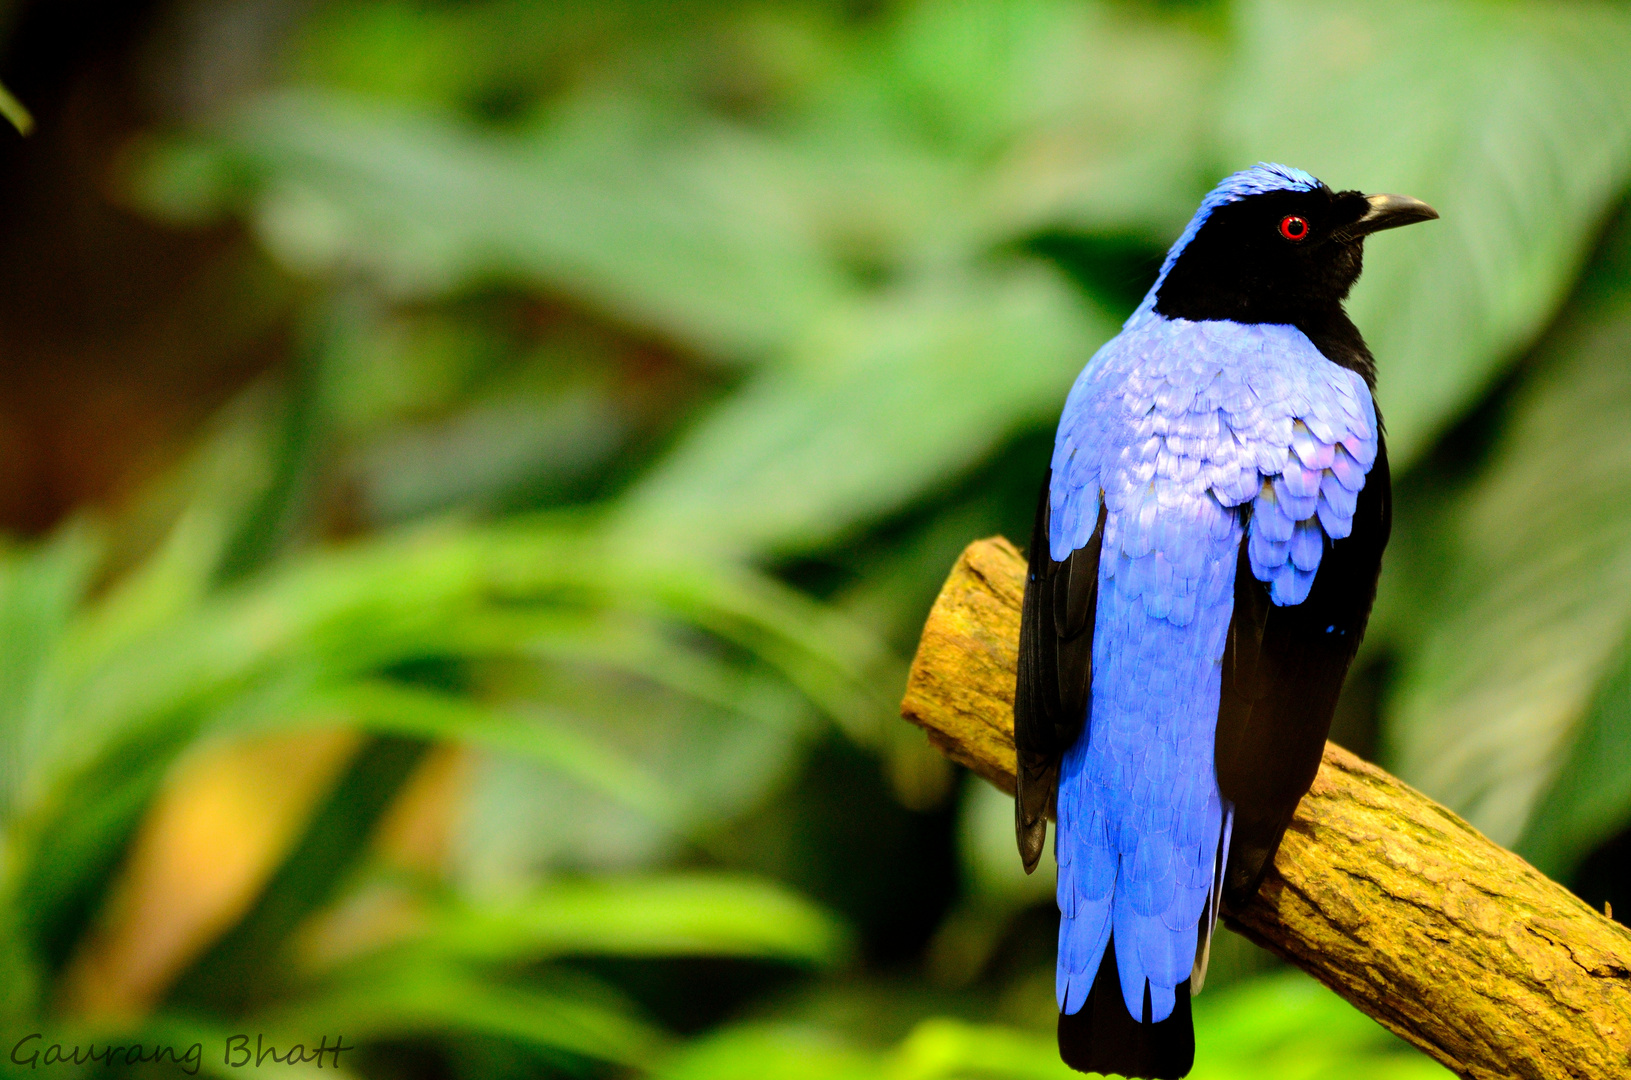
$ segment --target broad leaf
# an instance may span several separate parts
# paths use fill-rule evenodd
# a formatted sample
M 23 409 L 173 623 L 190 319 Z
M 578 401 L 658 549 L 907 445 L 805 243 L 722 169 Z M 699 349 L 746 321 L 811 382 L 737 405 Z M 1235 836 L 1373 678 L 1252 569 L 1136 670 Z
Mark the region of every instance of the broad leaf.
M 1532 807 L 1566 760 L 1583 715 L 1620 659 L 1631 624 L 1631 369 L 1631 296 L 1624 292 L 1622 269 L 1631 264 L 1631 230 L 1615 241 L 1619 254 L 1597 270 L 1605 295 L 1588 296 L 1545 347 L 1512 410 L 1485 473 L 1460 503 L 1445 508 L 1442 594 L 1404 674 L 1388 724 L 1400 774 L 1459 811 L 1502 844 L 1516 842 Z M 1613 820 L 1597 804 L 1618 799 L 1624 782 L 1597 792 L 1577 791 L 1553 807 L 1553 826 L 1584 830 L 1547 841 L 1553 866 Z M 1595 737 L 1618 741 L 1619 708 L 1605 697 Z M 1600 761 L 1575 779 L 1590 782 Z
M 1610 616 L 1616 604 L 1623 604 L 1621 638 L 1590 644 L 1594 656 L 1604 646 L 1615 658 L 1604 668 L 1594 696 L 1568 738 L 1573 744 L 1525 828 L 1517 849 L 1538 867 L 1554 877 L 1569 874 L 1591 850 L 1631 823 L 1631 586 L 1623 580 L 1631 571 L 1631 525 L 1621 524 L 1619 552 L 1613 551 L 1613 535 L 1604 536 L 1603 564 L 1582 569 L 1587 575 L 1598 576 L 1607 593 L 1593 593 L 1592 606 L 1602 605 Z M 1631 390 L 1609 391 L 1602 378 L 1618 383 L 1631 352 L 1631 294 L 1625 290 L 1631 268 L 1631 225 L 1623 223 L 1606 259 L 1592 277 L 1598 292 L 1609 292 L 1581 335 L 1581 394 L 1603 392 L 1611 396 L 1604 407 L 1631 399 Z M 1607 473 L 1610 483 L 1600 486 L 1594 506 L 1581 508 L 1583 520 L 1593 523 L 1593 532 L 1603 531 L 1599 518 L 1631 516 L 1631 485 Z M 1612 468 L 1608 460 L 1593 463 L 1593 471 Z M 1613 429 L 1599 433 L 1605 441 L 1612 441 Z M 1558 416 L 1557 423 L 1572 423 L 1573 417 Z M 1615 416 L 1623 435 L 1626 422 Z
M 979 180 L 975 194 L 993 240 L 1053 229 L 1134 237 L 1163 245 L 1179 232 L 1205 189 L 1217 82 L 1227 59 L 1221 35 L 1206 32 L 1206 23 L 1182 12 L 1130 5 L 1049 2 L 1025 4 L 996 1 L 984 4 L 918 4 L 908 24 L 915 32 L 909 57 L 917 59 L 917 78 L 942 89 L 948 114 L 978 116 L 1000 105 L 1005 140 L 995 146 L 995 159 Z M 959 79 L 932 47 L 948 36 L 976 55 L 994 52 L 1007 63 L 984 79 Z M 999 46 L 978 44 L 992 35 L 985 23 L 1014 24 Z
M 309 271 L 367 270 L 399 296 L 434 296 L 503 278 L 572 297 L 587 306 L 712 357 L 757 358 L 847 289 L 844 278 L 825 257 L 771 147 L 748 133 L 686 112 L 616 96 L 577 102 L 547 126 L 522 135 L 495 135 L 447 115 L 412 111 L 337 95 L 309 92 L 265 98 L 224 131 L 229 158 L 213 167 L 224 185 L 250 177 L 254 214 L 264 241 L 289 264 Z M 214 187 L 187 194 L 199 169 L 196 150 L 179 147 L 153 156 L 142 184 L 149 204 L 160 210 L 226 198 Z
M 27 108 L 4 86 L 0 84 L 0 113 L 20 134 L 27 135 L 31 133 L 34 127 L 34 120 Z
M 0 670 L 0 824 L 9 821 L 13 801 L 31 779 L 25 772 L 39 743 L 47 737 L 38 719 L 41 671 L 56 653 L 93 578 L 100 553 L 92 535 L 82 526 L 69 526 L 38 549 L 0 546 Z
M 843 958 L 849 945 L 844 927 L 810 902 L 768 881 L 715 874 L 640 878 L 616 878 L 557 883 L 517 901 L 458 906 L 436 916 L 413 946 L 470 960 L 517 962 L 571 955 L 758 957 L 813 964 L 829 964 Z
M 669 1044 L 666 1035 L 634 1015 L 631 1007 L 589 980 L 557 977 L 548 985 L 503 982 L 461 964 L 446 963 L 406 954 L 383 957 L 379 963 L 359 964 L 329 984 L 285 1006 L 247 1021 L 247 1029 L 311 1037 L 340 1029 L 357 1042 L 401 1038 L 426 1032 L 484 1034 L 602 1061 L 644 1068 Z
M 658 1080 L 876 1080 L 881 1076 L 876 1054 L 858 1048 L 829 1032 L 800 1025 L 763 1023 L 729 1027 L 690 1042 L 654 1072 Z
M 1194 1007 L 1197 1049 L 1193 1080 L 1300 1080 L 1317 1077 L 1340 1077 L 1346 1080 L 1449 1080 L 1449 1072 L 1303 973 L 1288 971 L 1258 977 L 1215 994 L 1208 992 L 1197 997 Z
M 621 524 L 627 532 L 659 545 L 703 544 L 739 550 L 803 548 L 831 541 L 865 521 L 893 511 L 977 462 L 1023 426 L 1049 422 L 1057 413 L 1074 376 L 1114 325 L 1072 293 L 1056 275 L 1039 266 L 1021 265 L 986 274 L 959 275 L 900 287 L 828 321 L 801 342 L 791 363 L 761 373 L 707 416 L 625 500 Z
M 1620 664 L 1599 687 L 1597 696 L 1576 726 L 1573 744 L 1552 784 L 1536 807 L 1515 848 L 1538 868 L 1552 877 L 1566 877 L 1597 847 L 1631 824 L 1631 651 L 1624 640 L 1619 643 Z

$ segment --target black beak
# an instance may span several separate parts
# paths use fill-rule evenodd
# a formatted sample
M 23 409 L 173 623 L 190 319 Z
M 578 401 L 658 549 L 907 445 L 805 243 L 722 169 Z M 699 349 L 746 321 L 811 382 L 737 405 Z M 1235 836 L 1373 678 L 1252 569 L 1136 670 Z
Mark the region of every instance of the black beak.
M 1349 238 L 1361 237 L 1375 232 L 1438 218 L 1438 213 L 1426 203 L 1411 197 L 1393 194 L 1374 194 L 1365 197 L 1370 207 L 1363 216 L 1341 231 Z

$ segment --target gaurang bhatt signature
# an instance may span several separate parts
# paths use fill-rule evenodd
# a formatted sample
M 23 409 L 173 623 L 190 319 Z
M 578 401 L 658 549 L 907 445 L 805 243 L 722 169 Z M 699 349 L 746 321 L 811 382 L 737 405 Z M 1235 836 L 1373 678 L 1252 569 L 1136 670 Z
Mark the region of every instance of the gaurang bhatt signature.
M 96 1044 L 65 1046 L 60 1043 L 45 1044 L 43 1033 L 31 1033 L 21 1038 L 12 1048 L 10 1058 L 12 1064 L 33 1069 L 60 1065 L 172 1063 L 189 1075 L 198 1074 L 203 1057 L 203 1043 L 194 1043 L 183 1050 L 158 1044 Z M 258 1068 L 268 1061 L 285 1065 L 315 1063 L 318 1068 L 324 1068 L 327 1055 L 332 1054 L 332 1067 L 339 1069 L 341 1052 L 356 1049 L 336 1035 L 332 1046 L 327 1035 L 322 1036 L 318 1045 L 311 1047 L 297 1043 L 281 1051 L 262 1035 L 256 1035 L 254 1050 L 250 1049 L 248 1034 L 234 1034 L 225 1039 L 223 1062 L 227 1067 L 240 1068 L 251 1064 Z

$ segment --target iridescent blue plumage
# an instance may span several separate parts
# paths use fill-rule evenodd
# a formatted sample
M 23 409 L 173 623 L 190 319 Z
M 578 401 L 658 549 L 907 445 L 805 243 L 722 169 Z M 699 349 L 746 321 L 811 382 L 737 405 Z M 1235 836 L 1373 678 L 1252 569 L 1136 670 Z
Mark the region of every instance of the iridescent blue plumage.
M 1088 542 L 1104 510 L 1087 727 L 1063 757 L 1058 783 L 1056 849 L 1060 912 L 1057 994 L 1061 1011 L 1074 1014 L 1085 1002 L 1112 934 L 1123 998 L 1132 1017 L 1142 1019 L 1147 988 L 1152 1022 L 1172 1014 L 1176 987 L 1191 974 L 1201 936 L 1211 932 L 1221 871 L 1220 846 L 1230 809 L 1220 795 L 1213 760 L 1223 657 L 1234 603 L 1237 556 L 1244 540 L 1249 567 L 1276 605 L 1297 605 L 1307 597 L 1328 544 L 1352 531 L 1357 498 L 1377 454 L 1379 426 L 1369 390 L 1362 376 L 1329 360 L 1293 325 L 1169 319 L 1156 312 L 1156 289 L 1214 209 L 1255 193 L 1318 188 L 1312 176 L 1279 166 L 1259 166 L 1229 178 L 1209 195 L 1163 265 L 1161 278 L 1118 335 L 1094 356 L 1071 389 L 1058 430 L 1049 493 L 1049 555 L 1060 563 Z

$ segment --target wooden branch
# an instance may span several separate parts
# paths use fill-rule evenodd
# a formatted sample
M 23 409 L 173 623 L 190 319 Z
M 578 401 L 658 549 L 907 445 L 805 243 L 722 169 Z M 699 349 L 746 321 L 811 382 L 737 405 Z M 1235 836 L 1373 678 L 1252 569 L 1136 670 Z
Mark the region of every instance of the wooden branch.
M 1298 966 L 1465 1078 L 1631 1078 L 1631 934 L 1445 809 L 1386 773 L 1328 742 L 1318 778 L 1300 806 L 1259 895 L 1246 911 L 1225 915 L 1229 926 Z M 999 537 L 970 544 L 952 571 L 926 624 L 901 711 L 944 752 L 1005 791 L 1013 791 L 1012 707 L 1025 562 L 1011 544 Z

